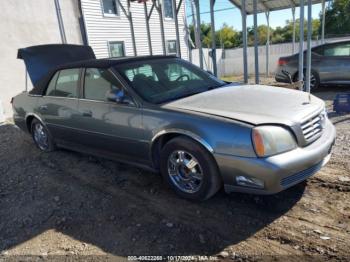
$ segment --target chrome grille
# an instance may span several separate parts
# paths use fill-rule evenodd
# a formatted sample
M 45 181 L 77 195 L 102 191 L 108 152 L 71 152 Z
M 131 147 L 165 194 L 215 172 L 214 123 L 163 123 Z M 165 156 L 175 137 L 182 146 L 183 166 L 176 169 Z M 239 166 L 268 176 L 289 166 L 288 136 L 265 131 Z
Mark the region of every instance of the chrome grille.
M 307 144 L 308 144 L 314 141 L 322 135 L 322 133 L 325 117 L 323 113 L 321 113 L 308 119 L 301 124 L 301 127 L 304 138 Z

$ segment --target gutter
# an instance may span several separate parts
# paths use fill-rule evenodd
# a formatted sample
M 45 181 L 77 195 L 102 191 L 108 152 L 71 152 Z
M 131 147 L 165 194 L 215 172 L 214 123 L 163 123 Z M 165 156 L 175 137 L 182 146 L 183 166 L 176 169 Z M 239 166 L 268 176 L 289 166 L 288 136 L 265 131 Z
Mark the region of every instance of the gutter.
M 79 18 L 78 17 L 79 23 L 79 25 L 83 42 L 84 45 L 89 45 L 88 41 L 88 37 L 87 32 L 86 25 L 83 12 L 81 0 L 78 0 Z

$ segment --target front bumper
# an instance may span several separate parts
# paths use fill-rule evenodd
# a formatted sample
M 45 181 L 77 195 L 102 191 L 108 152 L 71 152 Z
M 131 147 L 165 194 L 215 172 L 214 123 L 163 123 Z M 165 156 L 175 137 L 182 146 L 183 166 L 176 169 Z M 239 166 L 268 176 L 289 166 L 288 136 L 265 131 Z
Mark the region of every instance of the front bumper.
M 310 145 L 277 155 L 265 158 L 255 158 L 241 157 L 219 154 L 213 154 L 216 160 L 223 179 L 226 192 L 240 192 L 258 194 L 272 194 L 277 193 L 303 181 L 314 174 L 326 164 L 330 157 L 331 148 L 334 143 L 336 133 L 335 128 L 331 122 L 327 120 L 322 136 Z M 258 179 L 264 182 L 264 189 L 251 188 L 237 185 L 236 180 L 236 176 L 244 176 Z

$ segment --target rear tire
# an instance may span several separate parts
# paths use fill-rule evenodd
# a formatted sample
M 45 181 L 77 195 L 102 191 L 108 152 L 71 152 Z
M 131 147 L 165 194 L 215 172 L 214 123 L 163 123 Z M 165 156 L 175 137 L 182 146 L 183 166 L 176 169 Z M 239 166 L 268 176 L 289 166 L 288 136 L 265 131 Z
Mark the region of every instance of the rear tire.
M 313 70 L 311 70 L 311 76 L 310 87 L 311 91 L 315 91 L 319 89 L 320 85 L 320 80 L 319 76 L 317 72 Z M 298 73 L 299 75 L 298 71 L 294 76 L 293 80 L 294 82 L 298 81 Z M 305 83 L 306 72 L 304 71 L 303 79 L 304 83 L 304 91 L 305 89 Z
M 54 151 L 56 148 L 52 137 L 47 129 L 38 119 L 34 118 L 31 123 L 31 133 L 33 140 L 35 144 L 41 151 L 48 152 Z
M 217 165 L 212 155 L 202 146 L 191 139 L 181 136 L 171 140 L 162 148 L 160 159 L 160 168 L 162 176 L 168 185 L 180 196 L 187 199 L 202 201 L 208 199 L 216 193 L 220 188 L 222 184 Z

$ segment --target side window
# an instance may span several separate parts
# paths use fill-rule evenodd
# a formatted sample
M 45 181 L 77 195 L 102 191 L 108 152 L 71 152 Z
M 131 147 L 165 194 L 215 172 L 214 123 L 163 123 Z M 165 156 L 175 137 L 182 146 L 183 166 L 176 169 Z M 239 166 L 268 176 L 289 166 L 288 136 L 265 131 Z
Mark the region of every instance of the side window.
M 112 92 L 117 92 L 123 89 L 122 88 L 119 82 L 111 72 L 105 69 L 88 68 L 85 73 L 84 90 L 84 98 L 87 99 L 101 101 L 107 101 L 108 95 Z
M 80 69 L 68 69 L 64 70 L 60 70 L 59 75 L 56 83 L 55 96 L 64 97 L 70 97 L 74 98 L 77 97 L 77 88 L 78 90 L 79 79 Z
M 47 88 L 45 95 L 48 96 L 55 96 L 55 89 L 57 80 L 59 73 L 60 72 L 56 72 L 52 79 L 51 80 Z
M 346 44 L 341 44 L 333 45 L 325 47 L 324 54 L 326 56 L 350 56 L 350 43 L 344 43 Z

